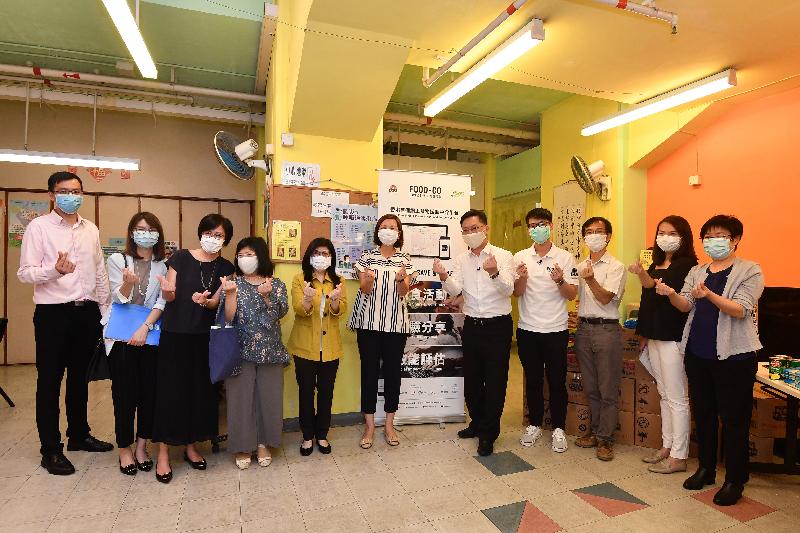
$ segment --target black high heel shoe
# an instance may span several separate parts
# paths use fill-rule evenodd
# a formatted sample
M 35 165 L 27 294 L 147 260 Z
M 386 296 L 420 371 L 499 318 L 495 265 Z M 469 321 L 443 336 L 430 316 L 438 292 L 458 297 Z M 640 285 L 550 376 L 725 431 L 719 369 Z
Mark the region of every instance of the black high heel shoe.
M 200 470 L 206 470 L 207 464 L 204 458 L 199 461 L 193 461 L 189 458 L 187 453 L 184 450 L 184 459 L 193 469 Z
M 148 459 L 140 463 L 134 456 L 135 466 L 140 470 L 144 472 L 149 472 L 153 468 L 154 464 L 153 460 L 148 458 Z
M 164 474 L 158 474 L 157 469 L 155 472 L 155 476 L 157 480 L 157 481 L 162 483 L 167 484 L 172 480 L 173 476 L 173 472 L 170 466 L 170 470 L 168 473 Z
M 121 461 L 119 463 L 119 469 L 121 473 L 127 475 L 132 476 L 136 475 L 137 471 L 137 465 L 135 464 L 131 464 L 126 466 L 122 466 Z

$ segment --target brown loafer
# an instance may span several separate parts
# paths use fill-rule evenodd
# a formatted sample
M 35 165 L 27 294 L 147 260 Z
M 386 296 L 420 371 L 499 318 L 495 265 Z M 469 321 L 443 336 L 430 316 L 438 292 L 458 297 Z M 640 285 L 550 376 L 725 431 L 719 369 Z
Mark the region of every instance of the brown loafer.
M 647 469 L 652 473 L 665 474 L 670 474 L 678 472 L 685 472 L 687 469 L 687 460 L 671 460 L 667 458 L 660 462 L 652 465 Z
M 643 462 L 651 464 L 655 464 L 659 463 L 665 459 L 669 458 L 669 453 L 664 454 L 662 450 L 658 450 L 649 455 L 641 458 Z
M 589 434 L 582 437 L 577 438 L 575 441 L 575 445 L 582 448 L 593 448 L 598 446 L 598 440 L 594 434 Z
M 596 456 L 599 460 L 606 461 L 611 461 L 614 457 L 613 444 L 611 441 L 603 440 L 599 440 L 597 445 Z

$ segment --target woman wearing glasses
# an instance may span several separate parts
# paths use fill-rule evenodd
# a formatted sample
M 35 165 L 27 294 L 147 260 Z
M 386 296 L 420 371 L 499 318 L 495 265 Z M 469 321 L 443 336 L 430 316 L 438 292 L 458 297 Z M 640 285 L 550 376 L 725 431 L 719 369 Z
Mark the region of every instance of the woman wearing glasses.
M 196 443 L 213 439 L 218 435 L 217 389 L 210 382 L 208 358 L 209 332 L 220 300 L 221 278 L 234 274 L 234 268 L 231 262 L 221 257 L 220 251 L 231 239 L 234 230 L 230 220 L 218 214 L 209 214 L 202 218 L 198 226 L 199 248 L 175 251 L 167 262 L 168 269 L 166 277 L 160 277 L 162 296 L 166 303 L 163 314 L 157 367 L 156 406 L 152 441 L 161 443 L 156 466 L 156 479 L 164 484 L 172 480 L 172 471 L 169 461 L 169 445 L 185 445 L 184 459 L 193 469 L 206 470 L 206 462 L 196 448 Z
M 667 297 L 678 310 L 689 313 L 681 341 L 681 352 L 685 353 L 685 364 L 699 444 L 699 469 L 682 484 L 688 490 L 700 490 L 716 481 L 718 417 L 722 420 L 726 471 L 724 484 L 713 498 L 716 505 L 733 505 L 739 500 L 748 479 L 749 445 L 748 434 L 751 417 L 753 387 L 757 365 L 756 351 L 761 347 L 754 318 L 756 304 L 764 289 L 764 278 L 759 264 L 736 257 L 736 250 L 743 234 L 743 224 L 734 216 L 716 215 L 703 224 L 700 233 L 705 251 L 712 261 L 693 267 L 689 272 L 679 293 L 665 283 L 656 281 L 656 293 Z
M 335 380 L 342 351 L 339 328 L 339 319 L 346 307 L 346 290 L 335 270 L 336 254 L 332 242 L 325 238 L 316 238 L 310 243 L 303 256 L 301 265 L 302 271 L 295 276 L 292 283 L 292 304 L 295 314 L 295 319 L 287 347 L 294 356 L 295 372 L 299 390 L 299 419 L 303 437 L 300 449 L 301 456 L 308 456 L 313 452 L 314 438 L 320 453 L 327 454 L 331 452 L 331 446 L 327 438 L 331 420 L 331 409 Z M 316 414 L 314 403 L 315 388 L 317 393 Z

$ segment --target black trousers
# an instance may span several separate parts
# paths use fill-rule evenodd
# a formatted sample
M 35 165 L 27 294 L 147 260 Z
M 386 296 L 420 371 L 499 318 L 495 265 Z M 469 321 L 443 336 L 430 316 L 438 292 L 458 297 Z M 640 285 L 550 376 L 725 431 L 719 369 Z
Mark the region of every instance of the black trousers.
M 67 415 L 67 438 L 81 440 L 87 437 L 90 431 L 87 418 L 88 385 L 87 378 L 87 367 L 92 353 L 102 335 L 101 317 L 98 305 L 94 302 L 87 302 L 81 306 L 70 304 L 37 304 L 33 318 L 35 334 L 37 379 L 36 400 L 36 419 L 42 454 L 60 452 L 63 448 L 59 427 L 61 383 L 66 369 L 67 375 L 65 404 Z
M 519 356 L 523 367 L 526 383 L 526 398 L 529 411 L 530 424 L 541 427 L 544 413 L 543 384 L 545 373 L 547 378 L 550 394 L 550 407 L 553 429 L 565 427 L 567 403 L 567 392 L 566 387 L 568 331 L 541 333 L 517 329 L 517 340 Z
M 475 319 L 466 316 L 462 337 L 464 361 L 464 383 L 465 399 L 471 420 L 470 425 L 477 432 L 480 439 L 494 441 L 498 437 L 500 430 L 500 422 L 504 406 L 507 385 L 511 342 L 513 331 L 513 323 L 510 314 L 490 319 Z
M 726 481 L 737 483 L 746 483 L 749 479 L 749 429 L 752 413 L 752 393 L 758 361 L 755 357 L 744 360 L 709 360 L 696 357 L 687 353 L 684 361 L 687 375 L 692 409 L 695 419 L 699 449 L 699 466 L 714 471 L 717 463 L 717 453 L 718 417 L 722 423 L 722 434 L 726 473 Z
M 326 440 L 331 421 L 331 410 L 335 381 L 340 360 L 325 361 L 311 360 L 295 356 L 295 373 L 299 391 L 299 421 L 304 440 Z M 314 404 L 315 388 L 316 390 L 316 414 Z
M 116 444 L 120 448 L 129 447 L 134 441 L 134 418 L 136 421 L 136 438 L 151 439 L 155 404 L 155 396 L 156 366 L 158 347 L 149 345 L 133 346 L 123 342 L 115 342 L 109 355 L 109 365 L 111 373 L 112 393 L 115 421 Z
M 374 414 L 376 410 L 378 387 L 378 380 L 382 377 L 384 381 L 384 412 L 393 413 L 398 410 L 401 381 L 401 364 L 406 342 L 408 335 L 401 333 L 382 332 L 362 329 L 357 329 L 357 336 L 361 365 L 361 400 L 362 412 L 366 414 Z

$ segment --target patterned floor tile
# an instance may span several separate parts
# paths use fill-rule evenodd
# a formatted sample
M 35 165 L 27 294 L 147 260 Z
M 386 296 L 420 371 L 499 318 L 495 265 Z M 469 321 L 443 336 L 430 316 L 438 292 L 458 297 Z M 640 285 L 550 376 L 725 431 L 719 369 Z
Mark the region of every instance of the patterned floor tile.
M 531 470 L 535 467 L 511 451 L 506 451 L 493 454 L 485 457 L 475 456 L 475 459 L 497 476 L 502 476 Z
M 713 503 L 713 498 L 718 489 L 715 488 L 710 490 L 704 491 L 693 495 L 692 497 L 733 518 L 742 522 L 747 522 L 774 512 L 776 509 L 748 497 L 744 495 L 735 505 L 729 506 L 718 506 Z
M 579 497 L 608 516 L 616 516 L 649 507 L 647 503 L 634 496 L 615 485 L 607 482 L 574 490 L 573 492 Z

